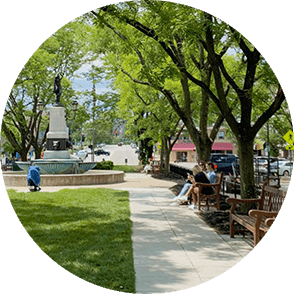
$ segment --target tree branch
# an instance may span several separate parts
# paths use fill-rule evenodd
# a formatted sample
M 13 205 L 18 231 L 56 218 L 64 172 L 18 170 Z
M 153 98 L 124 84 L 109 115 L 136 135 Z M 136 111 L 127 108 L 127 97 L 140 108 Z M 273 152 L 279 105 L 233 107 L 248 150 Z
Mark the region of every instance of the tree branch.
M 254 132 L 255 136 L 261 128 L 273 114 L 274 114 L 280 109 L 281 105 L 286 98 L 282 89 L 280 85 L 275 98 L 275 99 L 271 105 L 258 119 L 252 128 L 253 133 Z

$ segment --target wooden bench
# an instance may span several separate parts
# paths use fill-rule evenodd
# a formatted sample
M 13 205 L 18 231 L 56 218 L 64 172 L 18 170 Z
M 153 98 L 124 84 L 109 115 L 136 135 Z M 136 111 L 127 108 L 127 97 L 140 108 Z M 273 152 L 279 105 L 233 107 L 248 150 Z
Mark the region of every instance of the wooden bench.
M 199 192 L 197 196 L 197 200 L 198 210 L 200 210 L 201 206 L 206 207 L 208 211 L 210 207 L 216 207 L 218 211 L 219 209 L 220 211 L 220 192 L 223 179 L 223 173 L 221 172 L 222 173 L 216 175 L 216 183 L 212 184 L 198 183 L 196 183 L 196 187 L 199 187 Z M 209 195 L 205 194 L 202 193 L 202 189 L 205 187 L 209 187 L 213 188 L 214 192 L 214 193 Z M 215 201 L 214 203 L 210 200 L 214 199 Z
M 159 174 L 160 170 L 160 161 L 153 161 L 152 167 L 151 174 Z
M 264 183 L 261 193 L 260 197 L 256 199 L 237 199 L 231 198 L 227 199 L 227 203 L 232 205 L 230 212 L 230 237 L 233 238 L 235 233 L 234 222 L 238 223 L 253 233 L 254 239 L 254 246 L 256 246 L 260 240 L 265 234 L 275 219 L 281 207 L 283 202 L 286 195 L 286 192 L 273 187 L 268 186 L 267 183 Z M 257 209 L 253 209 L 249 211 L 248 215 L 241 215 L 236 213 L 236 206 L 243 203 L 246 204 L 250 204 L 255 203 L 258 205 Z

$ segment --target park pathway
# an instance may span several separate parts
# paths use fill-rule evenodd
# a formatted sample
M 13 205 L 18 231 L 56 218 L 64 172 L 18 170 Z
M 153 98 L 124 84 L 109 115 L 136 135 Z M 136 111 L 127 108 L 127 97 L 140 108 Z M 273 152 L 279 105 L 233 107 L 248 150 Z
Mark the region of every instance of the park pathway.
M 136 292 L 145 294 L 150 293 L 161 293 L 187 289 L 193 287 L 209 280 L 221 274 L 232 267 L 250 252 L 253 248 L 244 239 L 240 238 L 230 239 L 229 236 L 222 236 L 217 233 L 198 217 L 196 213 L 184 206 L 178 207 L 170 206 L 170 201 L 174 196 L 167 188 L 156 188 L 134 189 L 129 189 L 130 195 L 131 217 L 133 224 L 133 237 L 134 259 L 136 275 Z

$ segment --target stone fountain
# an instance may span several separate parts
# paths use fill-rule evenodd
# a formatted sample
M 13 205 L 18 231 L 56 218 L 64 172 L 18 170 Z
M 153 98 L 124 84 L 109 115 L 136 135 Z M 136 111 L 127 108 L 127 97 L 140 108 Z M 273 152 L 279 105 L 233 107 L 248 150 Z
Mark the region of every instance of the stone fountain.
M 6 188 L 21 187 L 27 187 L 27 173 L 30 166 L 37 166 L 40 168 L 41 178 L 41 186 L 82 186 L 120 183 L 124 181 L 124 172 L 120 171 L 104 170 L 92 170 L 95 166 L 97 162 L 83 162 L 78 158 L 70 154 L 68 150 L 69 144 L 68 145 L 69 136 L 67 130 L 65 116 L 65 109 L 60 103 L 60 98 L 62 90 L 60 84 L 60 80 L 59 75 L 57 75 L 54 84 L 54 93 L 56 93 L 56 99 L 55 103 L 50 110 L 50 116 L 49 131 L 46 138 L 47 139 L 46 144 L 47 149 L 44 153 L 44 158 L 33 160 L 29 162 L 16 162 L 18 166 L 23 170 L 19 172 L 2 172 Z
M 50 110 L 50 118 L 49 131 L 46 138 L 46 145 L 47 149 L 44 153 L 44 158 L 33 160 L 30 162 L 15 162 L 22 170 L 28 171 L 30 165 L 39 167 L 42 174 L 74 174 L 83 173 L 94 168 L 96 164 L 95 162 L 82 162 L 79 158 L 72 156 L 68 150 L 69 144 L 68 145 L 69 136 L 67 130 L 66 121 L 65 117 L 66 117 L 65 109 L 60 102 L 60 98 L 62 91 L 59 75 L 56 75 L 54 83 L 54 92 L 56 95 L 56 99 L 55 103 Z

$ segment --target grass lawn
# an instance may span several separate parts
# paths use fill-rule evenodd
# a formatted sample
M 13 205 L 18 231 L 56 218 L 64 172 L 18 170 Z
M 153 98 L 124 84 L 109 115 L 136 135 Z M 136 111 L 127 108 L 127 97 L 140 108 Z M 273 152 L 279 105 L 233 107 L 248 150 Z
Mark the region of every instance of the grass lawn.
M 58 192 L 17 193 L 13 190 L 8 190 L 8 194 L 18 217 L 29 234 L 45 253 L 65 269 L 88 282 L 113 290 L 135 293 L 135 276 L 131 235 L 132 231 L 132 224 L 130 217 L 129 197 L 128 192 L 108 189 L 88 189 L 82 188 L 75 190 L 65 189 Z
M 142 166 L 138 166 L 124 165 L 114 165 L 114 166 L 113 170 L 124 171 L 126 173 L 137 173 L 141 171 L 142 170 Z

